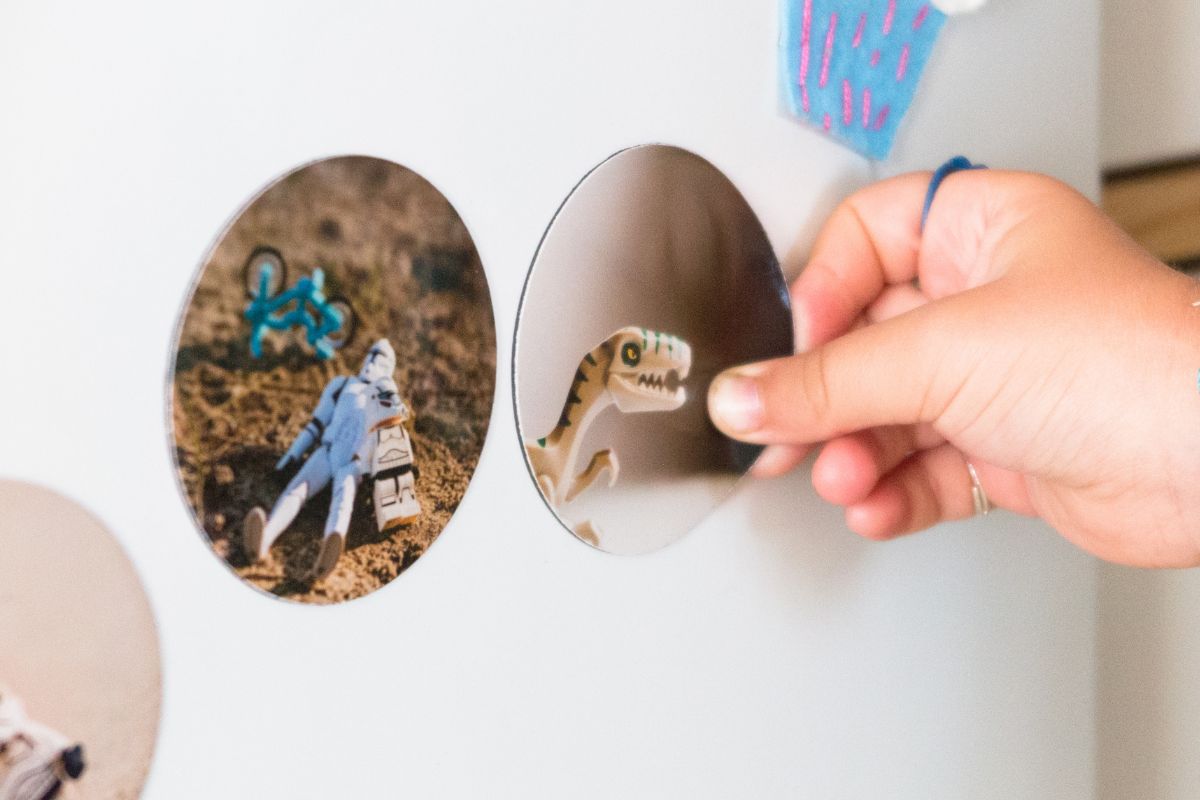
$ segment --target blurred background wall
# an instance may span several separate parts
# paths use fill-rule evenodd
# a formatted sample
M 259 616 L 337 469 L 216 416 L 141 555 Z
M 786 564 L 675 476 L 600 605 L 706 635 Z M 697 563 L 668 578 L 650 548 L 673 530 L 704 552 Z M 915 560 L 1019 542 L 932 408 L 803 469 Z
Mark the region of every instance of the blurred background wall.
M 1103 0 L 1102 11 L 1103 46 L 1102 75 L 1103 92 L 1102 157 L 1106 168 L 1126 168 L 1152 162 L 1200 155 L 1200 4 L 1193 0 Z

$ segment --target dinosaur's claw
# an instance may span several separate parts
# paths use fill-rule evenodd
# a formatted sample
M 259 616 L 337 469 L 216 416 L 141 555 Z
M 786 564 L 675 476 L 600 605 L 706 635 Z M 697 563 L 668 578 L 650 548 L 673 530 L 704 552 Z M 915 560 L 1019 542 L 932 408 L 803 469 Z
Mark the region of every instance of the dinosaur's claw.
M 610 474 L 609 487 L 615 483 L 619 467 L 616 457 L 612 450 L 608 449 L 598 452 L 593 456 L 587 468 L 575 478 L 566 496 L 565 501 L 570 502 L 580 493 L 586 489 L 607 469 Z
M 573 532 L 578 538 L 594 547 L 599 547 L 600 537 L 600 532 L 589 520 L 576 525 L 573 529 Z

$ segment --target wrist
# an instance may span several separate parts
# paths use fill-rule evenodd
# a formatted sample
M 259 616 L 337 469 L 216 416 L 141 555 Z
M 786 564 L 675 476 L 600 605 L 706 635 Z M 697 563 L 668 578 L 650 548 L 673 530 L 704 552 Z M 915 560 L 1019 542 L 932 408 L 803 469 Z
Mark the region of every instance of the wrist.
M 1200 283 L 1180 273 L 1172 271 L 1165 276 L 1162 310 L 1160 314 L 1165 334 L 1161 345 L 1163 374 L 1162 387 L 1164 402 L 1162 407 L 1163 445 L 1166 457 L 1162 462 L 1167 473 L 1163 479 L 1172 502 L 1166 505 L 1179 515 L 1179 530 L 1186 533 L 1195 544 L 1196 552 L 1200 553 L 1200 501 L 1200 306 Z

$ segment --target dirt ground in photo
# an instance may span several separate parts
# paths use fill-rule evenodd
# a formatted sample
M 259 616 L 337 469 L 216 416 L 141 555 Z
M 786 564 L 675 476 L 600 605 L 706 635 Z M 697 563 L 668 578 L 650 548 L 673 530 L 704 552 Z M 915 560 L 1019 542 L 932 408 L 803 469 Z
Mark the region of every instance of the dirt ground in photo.
M 420 176 L 393 163 L 351 156 L 310 165 L 278 181 L 239 215 L 210 255 L 182 321 L 172 386 L 172 415 L 179 476 L 188 501 L 216 553 L 245 580 L 267 592 L 292 600 L 319 603 L 337 602 L 365 595 L 394 579 L 424 553 L 447 524 L 461 500 L 480 456 L 492 408 L 496 365 L 494 324 L 486 280 L 475 247 L 462 221 L 444 197 Z M 313 496 L 263 564 L 252 565 L 242 551 L 242 520 L 254 505 L 269 509 L 293 473 L 278 474 L 273 467 L 311 416 L 324 385 L 336 375 L 356 374 L 371 343 L 385 336 L 397 354 L 396 383 L 414 415 L 410 424 L 422 514 L 414 524 L 380 535 L 368 503 L 370 480 L 361 483 L 345 552 L 331 576 L 315 585 L 305 577 L 315 561 L 329 505 L 328 488 Z M 345 295 L 359 317 L 355 339 L 326 362 L 309 352 L 300 333 L 270 332 L 260 360 L 250 355 L 243 265 L 257 246 L 274 246 L 286 259 L 288 287 L 318 266 L 326 273 L 326 296 Z

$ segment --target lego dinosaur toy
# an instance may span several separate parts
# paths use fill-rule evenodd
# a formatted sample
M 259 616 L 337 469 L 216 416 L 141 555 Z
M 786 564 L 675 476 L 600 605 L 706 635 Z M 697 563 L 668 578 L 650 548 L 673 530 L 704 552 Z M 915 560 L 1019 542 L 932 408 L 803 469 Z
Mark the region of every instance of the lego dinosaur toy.
M 576 469 L 585 433 L 598 415 L 613 404 L 623 413 L 663 412 L 677 410 L 686 400 L 686 391 L 682 384 L 691 367 L 691 347 L 673 335 L 628 326 L 617 331 L 583 357 L 577 369 L 557 425 L 546 437 L 524 444 L 532 471 L 547 502 L 557 511 L 594 483 L 605 470 L 609 471 L 609 486 L 616 482 L 619 470 L 617 455 L 611 448 L 593 454 L 586 468 L 577 474 Z M 596 547 L 599 541 L 599 532 L 588 520 L 572 527 L 577 536 Z

